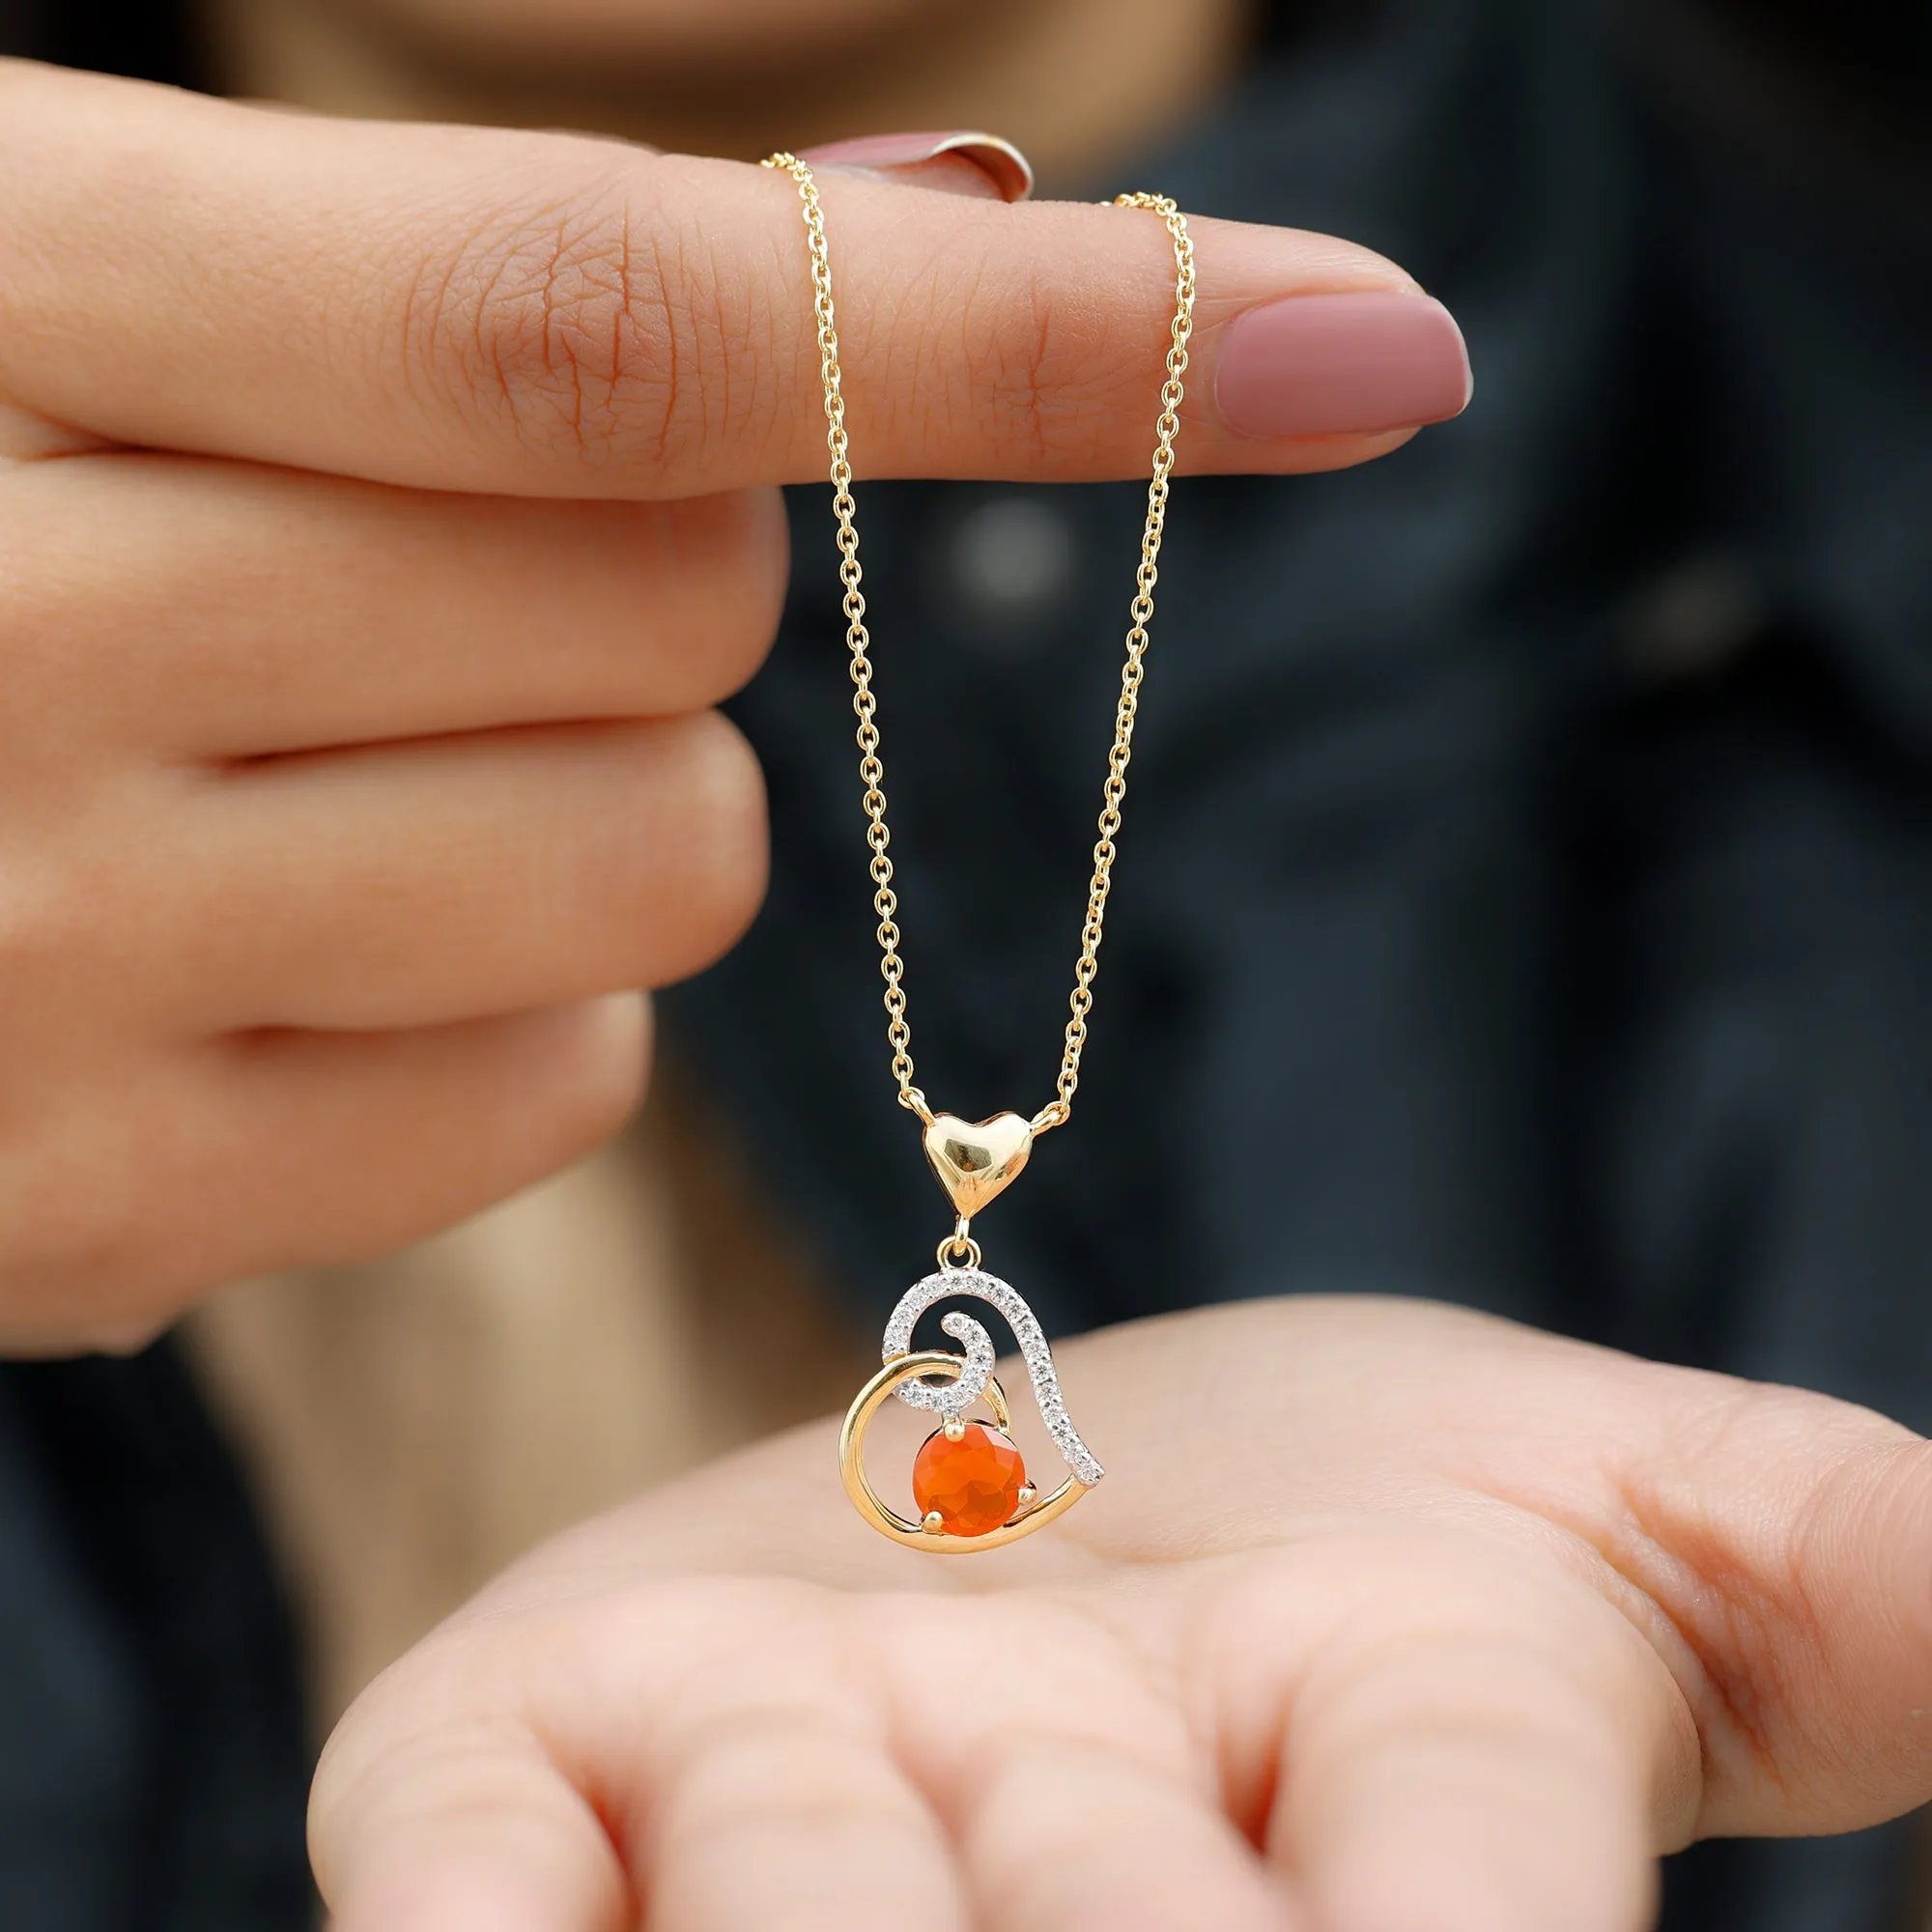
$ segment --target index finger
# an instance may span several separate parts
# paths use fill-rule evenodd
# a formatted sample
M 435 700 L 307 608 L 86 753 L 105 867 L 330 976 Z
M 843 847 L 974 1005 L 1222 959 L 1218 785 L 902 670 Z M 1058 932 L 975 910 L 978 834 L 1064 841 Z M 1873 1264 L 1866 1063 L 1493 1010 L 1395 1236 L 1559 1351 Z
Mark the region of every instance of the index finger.
M 0 80 L 0 389 L 38 412 L 117 440 L 289 464 L 414 486 L 560 496 L 679 497 L 824 474 L 825 441 L 808 254 L 793 183 L 775 172 L 561 135 L 309 119 L 8 62 Z M 1158 219 L 1098 205 L 983 203 L 847 174 L 825 182 L 854 462 L 861 473 L 1075 479 L 1136 475 L 1147 464 L 1174 295 L 1169 241 Z M 1377 453 L 1467 400 L 1467 369 L 1454 323 L 1397 268 L 1365 250 L 1317 235 L 1203 219 L 1194 224 L 1201 286 L 1180 466 L 1221 471 L 1327 468 Z

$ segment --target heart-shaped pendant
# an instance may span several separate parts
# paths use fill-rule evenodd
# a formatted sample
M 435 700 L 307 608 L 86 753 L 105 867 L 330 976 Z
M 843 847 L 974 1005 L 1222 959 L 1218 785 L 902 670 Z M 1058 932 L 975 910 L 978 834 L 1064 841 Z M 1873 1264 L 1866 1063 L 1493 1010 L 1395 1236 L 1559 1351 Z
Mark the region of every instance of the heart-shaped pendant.
M 1104 1471 L 1074 1428 L 1060 1390 L 1049 1345 L 1031 1308 L 1009 1284 L 976 1268 L 944 1268 L 915 1284 L 898 1302 L 884 1331 L 881 1368 L 852 1403 L 839 1437 L 840 1475 L 849 1498 L 873 1528 L 894 1541 L 932 1553 L 966 1553 L 1003 1547 L 1056 1520 L 1103 1478 Z M 938 1301 L 958 1296 L 977 1298 L 1001 1313 L 1014 1332 L 1043 1422 L 1070 1471 L 1057 1489 L 1043 1496 L 1031 1482 L 1009 1437 L 1010 1416 L 1006 1394 L 992 1372 L 995 1350 L 984 1326 L 959 1309 L 946 1314 L 940 1326 L 967 1347 L 964 1357 L 946 1350 L 912 1351 L 911 1339 L 918 1318 Z M 878 1409 L 895 1394 L 906 1406 L 938 1413 L 944 1427 L 922 1449 L 913 1476 L 922 1517 L 905 1518 L 882 1500 L 867 1476 L 863 1456 L 865 1434 Z M 965 1421 L 965 1410 L 981 1399 L 993 1412 L 994 1430 Z
M 1031 1122 L 1009 1111 L 973 1124 L 950 1114 L 936 1114 L 924 1129 L 923 1144 L 929 1165 L 953 1205 L 956 1213 L 969 1219 L 995 1199 L 1020 1174 L 1029 1157 L 1034 1135 Z

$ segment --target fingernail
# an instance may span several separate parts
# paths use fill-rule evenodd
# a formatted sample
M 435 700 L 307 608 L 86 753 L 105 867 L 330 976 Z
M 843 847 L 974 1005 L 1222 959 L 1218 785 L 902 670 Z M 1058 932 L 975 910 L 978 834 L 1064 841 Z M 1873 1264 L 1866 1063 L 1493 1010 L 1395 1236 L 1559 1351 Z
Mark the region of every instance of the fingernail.
M 883 134 L 839 141 L 802 151 L 802 158 L 813 164 L 889 173 L 913 170 L 952 157 L 975 166 L 989 180 L 999 197 L 1009 202 L 1024 201 L 1034 190 L 1034 173 L 1025 156 L 1012 143 L 980 130 Z
M 1421 294 L 1380 291 L 1291 297 L 1248 311 L 1232 323 L 1220 349 L 1215 390 L 1222 420 L 1237 435 L 1259 439 L 1299 435 L 1365 433 L 1429 424 L 1460 414 L 1473 391 L 1464 339 L 1444 305 Z

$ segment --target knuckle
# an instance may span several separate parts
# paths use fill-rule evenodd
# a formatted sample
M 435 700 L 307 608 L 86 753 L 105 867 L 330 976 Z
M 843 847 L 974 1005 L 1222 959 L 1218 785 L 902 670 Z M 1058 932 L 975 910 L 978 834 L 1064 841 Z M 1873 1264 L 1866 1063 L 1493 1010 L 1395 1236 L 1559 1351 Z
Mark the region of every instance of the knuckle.
M 764 895 L 768 864 L 766 799 L 761 768 L 750 745 L 738 728 L 715 711 L 690 720 L 693 745 L 693 796 L 698 807 L 698 829 L 687 859 L 709 919 L 700 926 L 707 959 L 733 942 L 750 923 Z
M 568 1039 L 555 1062 L 566 1092 L 557 1120 L 557 1146 L 546 1151 L 547 1166 L 560 1165 L 601 1144 L 623 1125 L 641 1100 L 648 1078 L 653 1046 L 652 1012 L 647 996 L 621 992 L 586 1002 L 570 1010 Z
M 1075 423 L 1083 440 L 1092 434 L 1078 390 L 1079 372 L 1092 364 L 1088 357 L 1069 352 L 1049 293 L 1036 284 L 1009 294 L 999 305 L 998 325 L 986 330 L 979 365 L 973 372 L 975 390 L 985 397 L 991 434 L 1001 444 L 1029 459 L 1043 460 L 1057 456 Z
M 103 842 L 99 836 L 70 826 L 51 838 L 40 828 L 0 840 L 0 990 L 12 1024 L 5 1030 L 23 1045 L 30 1040 L 38 1061 L 90 1001 L 109 1009 L 121 962 L 147 935 L 146 910 L 113 863 L 89 846 Z M 86 807 L 17 795 L 9 802 L 22 819 L 64 808 L 71 817 L 87 818 Z M 28 1061 L 14 1054 L 10 1100 L 25 1092 Z M 34 1014 L 31 1034 L 21 1036 L 19 1022 Z M 0 1124 L 11 1115 L 12 1106 L 0 1108 Z
M 701 372 L 713 361 L 720 339 L 715 276 L 671 210 L 638 169 L 607 170 L 561 197 L 496 211 L 454 252 L 423 264 L 407 297 L 405 370 L 469 419 L 540 454 L 601 469 L 619 466 L 650 475 L 668 470 L 705 428 Z
M 0 1267 L 0 1343 L 11 1349 L 120 1352 L 138 1346 L 176 1313 L 194 1292 L 187 1251 L 171 1236 L 168 1217 L 140 1163 L 139 1134 L 150 1125 L 141 1103 L 120 1094 L 127 1117 L 109 1120 L 99 1094 L 90 1092 L 43 1109 L 29 1125 L 7 1130 L 8 1150 L 0 1158 L 0 1206 L 7 1233 Z
M 781 617 L 789 578 L 789 531 L 781 493 L 774 489 L 731 493 L 668 504 L 667 569 L 700 591 L 705 648 L 679 653 L 680 677 L 668 707 L 660 697 L 659 709 L 714 705 L 742 688 L 759 668 L 771 647 Z
M 71 664 L 83 644 L 92 644 L 98 624 L 94 606 L 105 600 L 98 581 L 104 574 L 97 557 L 92 572 L 68 525 L 43 513 L 39 493 L 12 492 L 0 505 L 0 655 L 9 697 L 6 719 L 46 719 L 57 699 L 61 670 Z
M 666 983 L 708 965 L 744 932 L 763 899 L 768 865 L 764 785 L 757 759 L 740 731 L 718 713 L 706 712 L 646 727 L 639 745 L 639 781 L 649 802 L 639 821 L 649 828 L 644 837 L 631 839 L 632 900 L 652 983 Z
M 1003 464 L 1057 463 L 1092 453 L 1096 428 L 1117 401 L 1110 373 L 1122 358 L 1108 348 L 1107 335 L 1121 323 L 1101 306 L 1075 298 L 1033 262 L 1001 260 L 979 235 L 934 265 L 902 296 L 896 322 L 900 330 L 915 329 L 923 346 L 923 388 L 944 400 L 945 413 L 928 431 L 936 439 L 950 439 L 966 423 Z

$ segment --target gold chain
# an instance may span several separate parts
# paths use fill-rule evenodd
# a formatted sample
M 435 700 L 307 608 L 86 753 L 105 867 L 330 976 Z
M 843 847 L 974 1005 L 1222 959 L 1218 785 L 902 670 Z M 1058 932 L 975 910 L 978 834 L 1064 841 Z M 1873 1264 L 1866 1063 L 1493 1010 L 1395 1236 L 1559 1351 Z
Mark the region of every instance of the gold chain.
M 893 1072 L 901 1104 L 929 1125 L 933 1115 L 914 1077 L 889 828 L 857 530 L 828 242 L 818 190 L 809 164 L 782 152 L 762 164 L 790 174 L 797 186 L 808 230 L 835 515 L 863 791 Z M 1158 213 L 1172 238 L 1176 269 L 1176 295 L 1139 564 L 1097 829 L 1090 885 L 1055 1099 L 1032 1119 L 1037 1133 L 1066 1122 L 1078 1084 L 1124 798 L 1178 436 L 1196 294 L 1193 249 L 1184 215 L 1169 197 L 1143 192 L 1117 196 L 1114 205 Z

